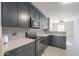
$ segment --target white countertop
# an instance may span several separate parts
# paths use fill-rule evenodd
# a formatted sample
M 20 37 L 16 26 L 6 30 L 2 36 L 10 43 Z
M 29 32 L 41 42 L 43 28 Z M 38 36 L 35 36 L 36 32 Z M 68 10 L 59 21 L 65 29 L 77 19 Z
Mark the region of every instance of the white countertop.
M 41 33 L 37 35 L 40 36 L 46 36 L 50 35 L 61 36 L 67 36 L 64 34 L 57 34 L 45 33 Z
M 5 44 L 4 48 L 4 52 L 6 52 L 19 47 L 32 42 L 36 40 L 28 38 L 20 38 L 22 39 L 17 39 L 11 40 L 6 44 Z
M 5 43 L 4 50 L 4 52 L 6 52 L 19 47 L 32 42 L 36 40 L 30 38 L 26 38 L 22 37 L 24 38 L 10 40 L 9 41 L 6 45 Z M 41 36 L 39 37 L 44 36 L 52 35 L 61 36 L 67 36 L 62 34 L 57 34 L 45 33 L 40 33 L 37 35 L 38 37 Z

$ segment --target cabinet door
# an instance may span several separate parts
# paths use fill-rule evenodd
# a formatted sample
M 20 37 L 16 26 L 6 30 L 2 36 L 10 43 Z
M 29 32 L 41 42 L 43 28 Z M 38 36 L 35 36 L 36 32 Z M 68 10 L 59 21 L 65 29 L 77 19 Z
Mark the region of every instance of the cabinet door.
M 17 27 L 17 3 L 15 2 L 3 2 L 2 5 L 2 26 L 5 27 Z
M 31 16 L 30 14 L 31 18 L 35 18 L 35 11 L 33 6 L 31 4 L 30 11 Z
M 37 20 L 39 20 L 40 14 L 39 16 L 39 12 L 35 7 L 35 13 L 34 13 L 36 21 Z
M 43 29 L 43 16 L 40 12 L 40 29 Z
M 48 29 L 49 22 L 47 17 L 45 17 L 44 22 L 44 29 Z
M 25 50 L 18 54 L 16 55 L 19 56 L 35 56 L 35 48 L 31 46 L 29 49 Z
M 45 16 L 43 14 L 43 18 L 42 23 L 43 21 L 42 27 L 43 25 L 42 29 L 45 29 L 46 23 L 45 25 L 46 21 Z
M 43 16 L 43 29 L 48 29 L 48 23 L 49 25 L 48 20 L 46 16 Z
M 38 20 L 39 18 L 39 12 L 32 4 L 31 7 L 31 18 L 34 18 Z
M 46 18 L 47 17 L 43 16 L 43 29 L 47 28 L 46 27 Z
M 61 48 L 66 48 L 66 37 L 64 36 L 59 36 L 57 41 L 58 43 L 58 45 L 57 46 Z
M 51 45 L 56 46 L 58 46 L 58 37 L 57 36 L 53 36 L 51 40 Z
M 29 27 L 28 23 L 29 25 L 29 18 L 30 20 L 29 15 L 29 4 L 25 2 L 26 3 L 22 2 L 19 2 L 18 5 L 18 14 L 19 26 L 27 28 Z
M 52 37 L 52 41 L 51 45 L 62 48 L 66 48 L 66 37 L 64 36 L 54 36 Z

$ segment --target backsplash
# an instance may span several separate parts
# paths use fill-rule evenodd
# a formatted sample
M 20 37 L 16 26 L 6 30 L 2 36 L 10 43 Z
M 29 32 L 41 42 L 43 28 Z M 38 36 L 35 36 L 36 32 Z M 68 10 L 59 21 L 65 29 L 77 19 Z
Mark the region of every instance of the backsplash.
M 15 39 L 19 39 L 25 37 L 25 32 L 27 31 L 24 27 L 23 29 L 21 28 L 15 28 L 11 27 L 13 28 L 9 27 L 11 28 L 5 27 L 3 28 L 2 29 L 2 34 L 3 36 L 7 35 L 9 40 Z
M 10 27 L 3 27 L 2 30 L 2 34 L 3 36 L 7 35 L 8 36 L 8 40 L 19 39 L 26 37 L 25 36 L 26 31 L 27 32 L 32 33 L 36 33 L 38 35 L 40 33 L 45 33 L 45 31 L 39 29 L 35 29 L 29 28 L 31 29 L 22 28 Z

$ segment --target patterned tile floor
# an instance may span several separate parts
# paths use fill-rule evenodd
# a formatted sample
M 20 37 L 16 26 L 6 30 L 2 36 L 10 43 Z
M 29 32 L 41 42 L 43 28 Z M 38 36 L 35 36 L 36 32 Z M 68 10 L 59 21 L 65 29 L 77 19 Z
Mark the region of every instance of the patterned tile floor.
M 78 39 L 74 39 L 71 37 L 67 37 L 66 45 L 66 49 L 56 48 L 58 47 L 49 46 L 47 47 L 42 55 L 43 56 L 79 56 L 79 40 Z
M 63 49 L 51 46 L 48 46 L 45 50 L 43 54 L 41 55 L 44 56 L 65 56 L 67 52 L 66 53 L 66 49 Z

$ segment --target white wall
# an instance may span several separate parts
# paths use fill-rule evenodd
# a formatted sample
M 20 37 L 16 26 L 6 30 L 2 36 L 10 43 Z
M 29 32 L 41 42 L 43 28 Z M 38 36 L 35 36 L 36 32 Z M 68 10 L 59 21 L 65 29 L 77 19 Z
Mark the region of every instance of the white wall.
M 66 22 L 65 25 L 66 32 L 67 36 L 73 36 L 73 21 L 69 22 Z
M 1 1 L 0 3 L 0 55 L 1 55 L 5 54 L 3 52 L 3 47 L 2 36 L 2 32 L 1 21 Z
M 74 43 L 77 43 L 79 46 L 79 18 L 75 20 L 74 23 Z
M 51 24 L 52 28 L 51 30 L 57 32 L 65 32 L 65 28 L 64 29 L 59 30 L 58 27 L 60 25 L 64 25 L 64 28 L 65 26 L 65 24 L 63 23 L 53 23 Z
M 59 21 L 61 21 L 56 19 L 58 18 L 53 18 L 55 19 L 50 19 L 49 22 L 49 31 L 58 31 L 57 27 L 58 25 L 59 23 L 60 25 Z
M 73 36 L 73 21 L 69 21 L 71 22 L 66 22 L 65 25 L 66 33 L 67 43 L 66 41 L 67 45 L 67 46 L 71 46 L 72 45 L 74 41 Z
M 58 24 L 54 23 L 53 25 L 52 23 L 53 27 L 52 30 L 54 31 L 58 31 Z
M 68 21 L 68 22 L 65 22 L 63 23 L 65 25 L 65 31 L 66 31 L 67 36 L 73 36 L 73 21 Z M 58 31 L 57 26 L 58 26 L 58 24 L 60 24 L 59 21 L 56 21 L 56 22 L 54 20 L 50 20 L 50 31 Z M 55 23 L 54 22 L 55 22 Z

